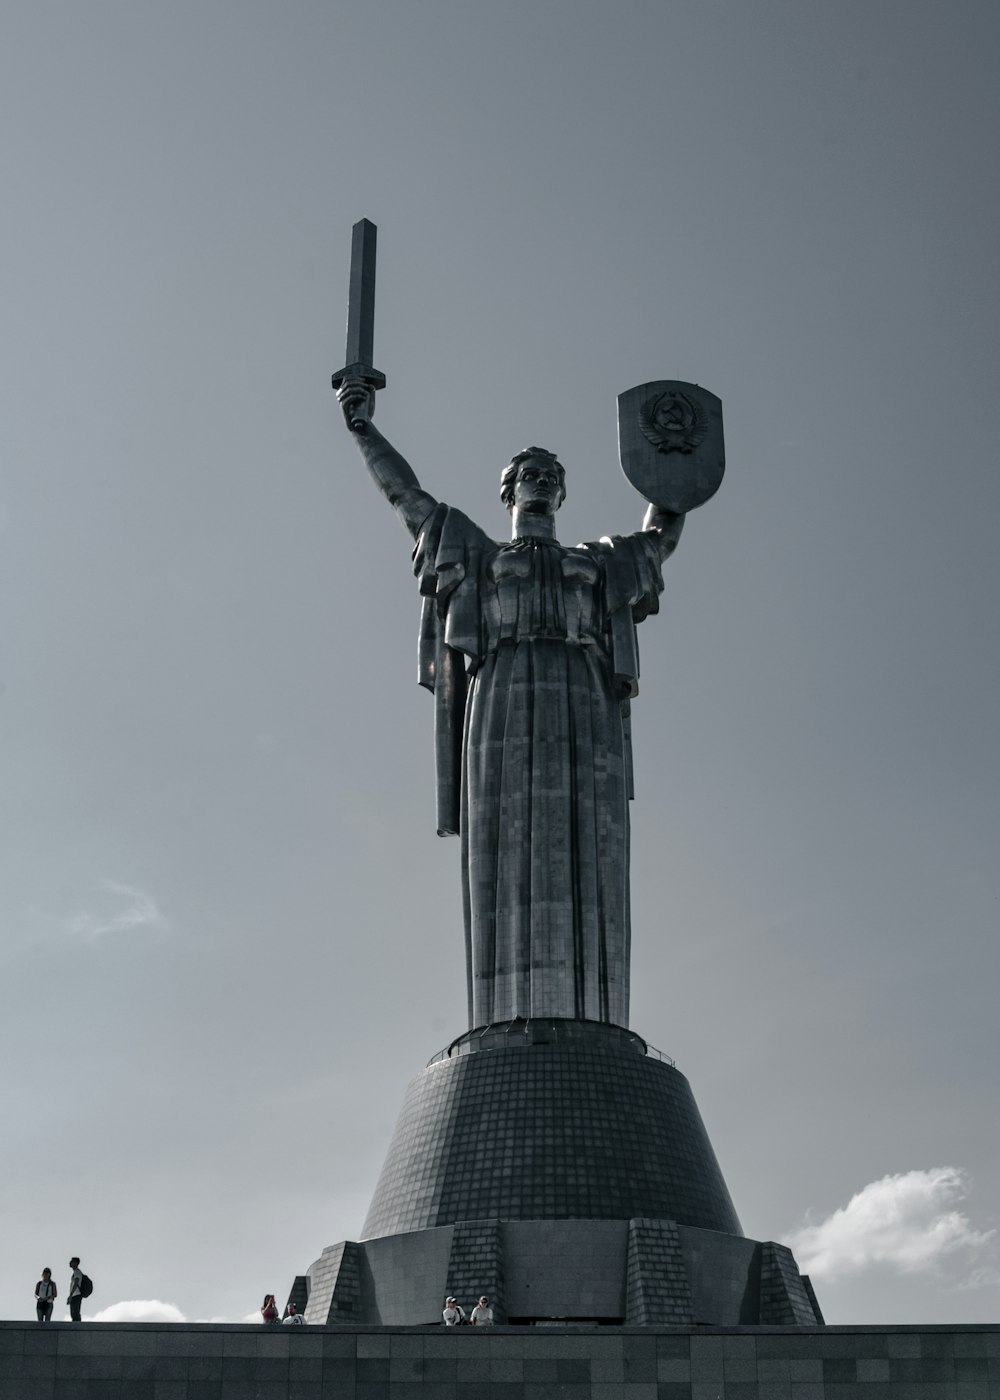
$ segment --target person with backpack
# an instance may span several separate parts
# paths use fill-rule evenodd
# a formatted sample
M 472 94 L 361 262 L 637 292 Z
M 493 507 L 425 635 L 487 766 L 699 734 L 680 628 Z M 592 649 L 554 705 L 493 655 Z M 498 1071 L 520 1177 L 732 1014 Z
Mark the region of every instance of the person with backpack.
M 80 1258 L 74 1255 L 68 1263 L 72 1271 L 68 1300 L 70 1311 L 70 1321 L 75 1322 L 81 1322 L 80 1309 L 83 1299 L 90 1296 L 94 1287 L 89 1277 L 80 1270 Z
M 75 1322 L 81 1322 L 80 1311 L 82 1299 L 82 1273 L 80 1269 L 80 1258 L 74 1255 L 68 1263 L 72 1271 L 68 1297 L 68 1303 L 70 1311 L 70 1321 Z
M 454 1296 L 448 1295 L 442 1315 L 444 1326 L 455 1326 L 464 1324 L 466 1319 L 465 1311 L 457 1302 Z
M 51 1276 L 51 1269 L 47 1267 L 42 1270 L 42 1275 L 35 1289 L 37 1319 L 39 1323 L 47 1323 L 51 1321 L 54 1302 L 57 1296 L 57 1287 Z

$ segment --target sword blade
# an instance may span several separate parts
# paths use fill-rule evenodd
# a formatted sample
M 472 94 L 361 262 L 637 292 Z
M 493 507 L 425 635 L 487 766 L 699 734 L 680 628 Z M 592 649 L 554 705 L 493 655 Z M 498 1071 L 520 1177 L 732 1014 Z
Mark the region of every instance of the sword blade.
M 373 367 L 374 306 L 375 288 L 377 228 L 370 220 L 362 219 L 353 226 L 346 348 L 346 364 Z

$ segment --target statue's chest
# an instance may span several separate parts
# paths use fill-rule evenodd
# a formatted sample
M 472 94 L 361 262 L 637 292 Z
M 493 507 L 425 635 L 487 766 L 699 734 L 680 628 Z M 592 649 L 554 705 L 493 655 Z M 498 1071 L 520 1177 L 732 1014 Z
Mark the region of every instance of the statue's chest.
M 585 640 L 598 637 L 603 629 L 602 569 L 588 553 L 555 545 L 525 546 L 503 547 L 486 561 L 485 569 L 487 625 L 491 643 L 534 636 Z

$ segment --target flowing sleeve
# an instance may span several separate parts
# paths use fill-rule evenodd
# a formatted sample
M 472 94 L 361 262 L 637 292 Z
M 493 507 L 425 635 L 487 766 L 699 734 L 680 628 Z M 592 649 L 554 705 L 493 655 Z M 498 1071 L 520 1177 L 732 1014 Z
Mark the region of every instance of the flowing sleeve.
M 634 697 L 638 692 L 639 662 L 636 625 L 659 609 L 659 596 L 663 589 L 662 562 L 656 543 L 649 532 L 640 531 L 632 535 L 607 537 L 589 546 L 603 566 L 612 659 L 615 677 L 625 696 Z
M 434 694 L 434 711 L 437 834 L 458 835 L 461 815 L 461 749 L 469 675 L 482 658 L 481 562 L 486 549 L 496 547 L 486 534 L 460 511 L 439 503 L 422 527 L 413 552 L 413 565 L 422 599 L 418 652 L 418 682 Z

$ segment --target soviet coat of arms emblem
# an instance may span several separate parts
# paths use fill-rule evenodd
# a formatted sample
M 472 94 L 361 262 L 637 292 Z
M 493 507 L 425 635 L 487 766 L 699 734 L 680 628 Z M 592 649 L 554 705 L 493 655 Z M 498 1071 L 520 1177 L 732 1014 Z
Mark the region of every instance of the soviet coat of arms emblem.
M 721 485 L 725 464 L 720 398 L 700 386 L 679 381 L 654 381 L 629 390 L 618 396 L 619 442 L 621 465 L 626 477 L 650 502 L 683 514 L 708 500 Z

